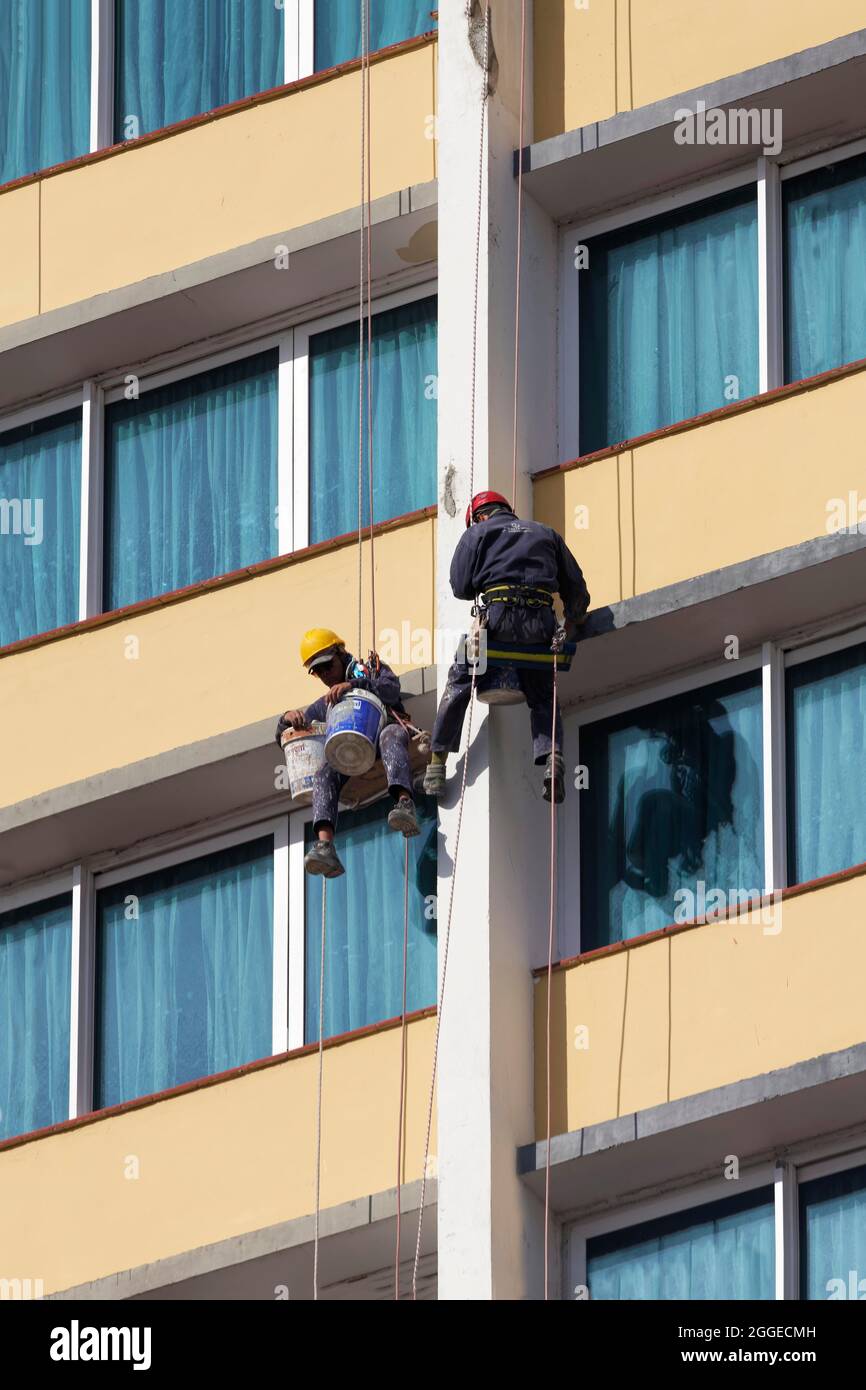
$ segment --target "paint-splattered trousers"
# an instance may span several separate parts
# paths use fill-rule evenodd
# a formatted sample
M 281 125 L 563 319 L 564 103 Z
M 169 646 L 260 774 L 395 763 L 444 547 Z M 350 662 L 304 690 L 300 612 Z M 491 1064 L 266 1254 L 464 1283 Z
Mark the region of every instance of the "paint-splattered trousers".
M 409 756 L 409 737 L 405 728 L 395 721 L 386 725 L 379 736 L 378 753 L 387 777 L 389 789 L 403 791 L 413 796 L 412 777 Z M 313 810 L 314 832 L 324 823 L 336 828 L 340 792 L 349 779 L 326 763 L 316 775 L 313 784 Z
M 462 728 L 471 695 L 472 671 L 461 658 L 464 648 L 462 642 L 449 671 L 432 732 L 431 751 L 439 753 L 459 751 Z M 487 632 L 488 640 L 531 645 L 551 642 L 557 625 L 551 608 L 526 608 L 515 605 L 490 604 Z M 536 764 L 543 764 L 552 750 L 553 706 L 553 688 L 552 671 L 526 671 L 517 669 L 519 686 L 529 707 L 533 756 Z M 555 737 L 557 750 L 562 752 L 563 740 L 561 713 L 557 707 Z M 490 668 L 476 679 L 476 690 L 483 690 L 490 681 L 496 668 Z

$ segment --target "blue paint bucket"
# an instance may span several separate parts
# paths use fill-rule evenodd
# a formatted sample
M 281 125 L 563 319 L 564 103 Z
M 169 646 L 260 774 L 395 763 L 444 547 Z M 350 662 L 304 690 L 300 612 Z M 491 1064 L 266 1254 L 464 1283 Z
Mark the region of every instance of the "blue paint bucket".
M 385 706 L 375 695 L 363 690 L 355 690 L 328 711 L 326 724 L 325 757 L 330 766 L 350 777 L 367 772 L 376 762 L 378 739 L 387 717 Z

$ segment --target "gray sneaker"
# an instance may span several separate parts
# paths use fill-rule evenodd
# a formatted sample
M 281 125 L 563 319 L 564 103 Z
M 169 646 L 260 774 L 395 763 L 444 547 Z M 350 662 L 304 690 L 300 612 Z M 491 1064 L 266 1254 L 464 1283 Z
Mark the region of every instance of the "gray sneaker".
M 562 803 L 565 798 L 564 759 L 561 754 L 553 752 L 548 756 L 545 768 L 543 787 L 543 800 L 551 802 L 551 788 L 553 792 L 552 798 L 556 805 Z
M 327 878 L 333 878 L 343 875 L 345 871 L 332 842 L 316 840 L 308 851 L 304 859 L 304 865 L 307 873 L 313 875 L 321 875 Z
M 390 829 L 401 832 L 407 837 L 418 835 L 420 832 L 414 803 L 408 795 L 402 795 L 388 815 L 388 825 Z
M 423 790 L 425 794 L 437 798 L 443 795 L 446 785 L 446 763 L 432 762 L 426 768 L 423 780 Z

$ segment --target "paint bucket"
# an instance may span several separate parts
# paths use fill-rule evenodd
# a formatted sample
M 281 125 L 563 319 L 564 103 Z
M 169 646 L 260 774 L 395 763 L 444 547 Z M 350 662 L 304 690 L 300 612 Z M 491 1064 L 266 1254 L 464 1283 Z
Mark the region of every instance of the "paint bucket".
M 329 709 L 326 723 L 325 756 L 329 765 L 347 776 L 357 776 L 369 770 L 376 761 L 378 739 L 387 717 L 385 707 L 376 696 L 365 690 L 356 690 Z
M 313 783 L 316 775 L 325 762 L 325 724 L 315 723 L 307 730 L 286 730 L 280 737 L 289 776 L 291 796 L 299 805 L 310 805 L 313 797 Z
M 524 696 L 519 683 L 517 671 L 513 667 L 499 666 L 490 666 L 483 676 L 479 678 L 476 690 L 478 702 L 490 705 L 511 705 L 523 702 Z

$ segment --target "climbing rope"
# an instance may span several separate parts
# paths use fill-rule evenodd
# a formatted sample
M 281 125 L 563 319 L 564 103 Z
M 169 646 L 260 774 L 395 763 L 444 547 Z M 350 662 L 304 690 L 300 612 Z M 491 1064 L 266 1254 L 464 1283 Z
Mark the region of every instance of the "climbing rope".
M 314 1302 L 318 1300 L 319 1230 L 320 1218 L 321 1142 L 322 1128 L 323 1064 L 325 956 L 326 924 L 326 896 L 327 878 L 322 878 L 322 902 L 321 925 L 318 1058 L 318 1082 L 316 1124 L 316 1163 L 313 1293 Z
M 549 1242 L 550 1208 L 551 1086 L 551 1002 L 554 929 L 556 905 L 556 812 L 555 785 L 556 755 L 559 751 L 556 740 L 557 702 L 557 675 L 558 655 L 554 650 L 553 673 L 553 705 L 551 742 L 553 755 L 551 790 L 549 916 L 547 978 L 546 1023 L 546 1152 L 544 1226 L 544 1301 L 549 1300 Z
M 404 836 L 404 884 L 403 959 L 401 1029 L 400 1093 L 397 1156 L 397 1210 L 395 1264 L 395 1301 L 399 1301 L 400 1295 L 401 1204 L 402 1188 L 403 1154 L 407 1029 L 407 984 L 409 901 L 409 838 Z
M 526 0 L 521 0 L 520 88 L 519 116 L 517 220 L 515 296 L 514 380 L 513 387 L 513 455 L 511 500 L 513 505 L 517 506 L 518 411 L 521 286 L 522 237 L 523 223 L 523 161 L 525 93 L 526 17 Z

